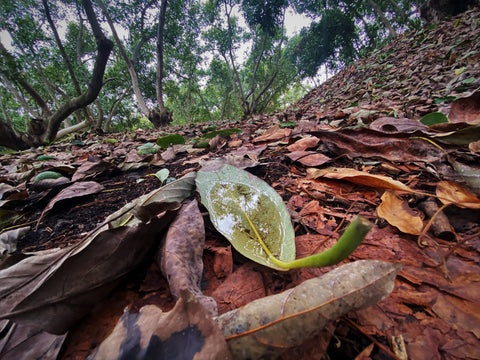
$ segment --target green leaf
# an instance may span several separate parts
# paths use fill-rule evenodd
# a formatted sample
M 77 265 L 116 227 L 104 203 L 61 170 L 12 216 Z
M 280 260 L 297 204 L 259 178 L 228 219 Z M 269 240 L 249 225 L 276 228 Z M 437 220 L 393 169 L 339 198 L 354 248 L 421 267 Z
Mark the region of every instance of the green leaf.
M 35 159 L 39 161 L 44 161 L 51 160 L 55 159 L 55 157 L 50 155 L 40 155 Z
M 168 169 L 166 168 L 164 168 L 155 173 L 155 176 L 160 180 L 162 184 L 166 181 L 169 176 L 170 173 Z
M 443 97 L 435 98 L 434 101 L 435 104 L 438 104 L 446 102 L 450 102 L 455 100 L 458 98 L 455 96 L 447 96 Z
M 282 128 L 284 128 L 295 127 L 297 123 L 293 121 L 289 121 L 281 123 L 278 125 Z
M 46 171 L 37 175 L 34 180 L 34 184 L 46 179 L 56 179 L 62 177 L 63 175 L 57 172 L 53 171 Z
M 448 119 L 446 115 L 440 112 L 434 112 L 423 116 L 420 120 L 420 122 L 425 125 L 428 126 L 441 123 L 447 123 Z
M 242 131 L 241 129 L 235 128 L 229 128 L 231 129 L 227 129 L 212 131 L 203 135 L 202 138 L 210 139 L 215 137 L 218 135 L 220 135 L 224 137 L 227 137 L 236 133 L 241 133 Z
M 211 221 L 217 230 L 221 233 L 231 242 L 235 249 L 248 258 L 266 266 L 280 270 L 288 270 L 284 267 L 278 266 L 269 258 L 256 237 L 254 231 L 250 225 L 250 220 L 253 224 L 268 248 L 277 259 L 284 262 L 292 262 L 295 258 L 295 251 L 294 232 L 287 209 L 280 195 L 264 181 L 245 171 L 236 168 L 230 165 L 222 165 L 218 168 L 203 169 L 198 172 L 196 181 L 197 189 L 201 196 L 202 202 L 209 212 Z
M 167 149 L 169 146 L 174 145 L 181 144 L 185 144 L 185 138 L 182 136 L 178 134 L 170 134 L 158 139 L 157 140 L 157 145 L 158 145 L 163 149 Z
M 139 155 L 154 154 L 158 152 L 158 147 L 152 143 L 147 143 L 137 147 L 137 152 Z

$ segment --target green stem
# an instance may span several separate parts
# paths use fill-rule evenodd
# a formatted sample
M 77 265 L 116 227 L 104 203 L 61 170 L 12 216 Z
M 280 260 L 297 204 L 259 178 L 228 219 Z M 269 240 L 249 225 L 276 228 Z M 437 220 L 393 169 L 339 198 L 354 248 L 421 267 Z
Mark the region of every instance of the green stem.
M 257 239 L 261 245 L 268 257 L 274 264 L 287 270 L 295 268 L 306 267 L 315 267 L 330 266 L 338 263 L 348 257 L 358 246 L 369 231 L 371 227 L 370 222 L 365 218 L 358 216 L 349 224 L 344 232 L 335 245 L 329 249 L 321 253 L 300 259 L 295 260 L 290 262 L 286 262 L 279 260 L 273 256 L 257 231 L 254 225 L 245 211 L 244 213 L 249 223 L 249 224 L 253 230 Z

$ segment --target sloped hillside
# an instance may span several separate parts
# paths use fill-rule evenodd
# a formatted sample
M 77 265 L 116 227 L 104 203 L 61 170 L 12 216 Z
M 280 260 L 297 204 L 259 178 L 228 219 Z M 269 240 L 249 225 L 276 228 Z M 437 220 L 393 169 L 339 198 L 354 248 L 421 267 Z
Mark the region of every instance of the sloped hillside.
M 293 107 L 306 114 L 311 118 L 311 112 L 316 113 L 318 118 L 327 117 L 340 110 L 357 104 L 363 109 L 380 111 L 371 115 L 370 120 L 386 114 L 413 119 L 419 119 L 427 113 L 438 111 L 448 114 L 450 102 L 457 97 L 468 95 L 480 86 L 480 9 L 475 9 L 464 13 L 454 18 L 418 31 L 404 34 L 379 50 L 349 66 L 322 85 L 312 91 Z

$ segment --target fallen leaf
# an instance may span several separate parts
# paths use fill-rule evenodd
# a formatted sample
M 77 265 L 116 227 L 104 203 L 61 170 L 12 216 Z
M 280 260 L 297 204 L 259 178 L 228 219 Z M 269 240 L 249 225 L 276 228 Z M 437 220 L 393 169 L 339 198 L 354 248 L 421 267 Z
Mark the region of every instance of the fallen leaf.
M 103 190 L 104 186 L 96 182 L 92 181 L 87 181 L 83 182 L 77 182 L 62 190 L 50 201 L 43 211 L 41 217 L 43 217 L 45 213 L 52 209 L 56 205 L 61 202 L 97 193 Z
M 306 170 L 310 178 L 317 179 L 315 178 L 324 177 L 332 179 L 339 179 L 348 181 L 353 183 L 371 187 L 404 191 L 409 192 L 414 192 L 409 187 L 398 181 L 386 176 L 370 174 L 366 172 L 347 168 L 333 168 L 319 169 L 311 168 Z
M 203 295 L 200 287 L 203 271 L 203 262 L 202 257 L 204 249 L 205 239 L 205 229 L 202 215 L 195 200 L 183 205 L 176 218 L 169 227 L 164 244 L 157 253 L 156 260 L 168 281 L 171 293 L 175 298 L 179 298 L 181 291 L 186 290 L 197 298 L 211 316 L 217 315 L 217 305 L 214 299 Z
M 234 358 L 247 359 L 275 358 L 288 348 L 295 346 L 312 337 L 324 328 L 326 324 L 349 312 L 373 305 L 388 296 L 393 289 L 395 277 L 402 265 L 373 260 L 361 260 L 341 266 L 318 278 L 314 278 L 306 281 L 296 287 L 275 295 L 256 300 L 242 307 L 219 316 L 216 320 L 224 335 Z
M 53 360 L 57 359 L 65 339 L 66 335 L 55 335 L 39 330 L 36 328 L 14 323 L 10 321 L 0 322 L 0 359 L 5 360 L 32 359 Z
M 377 210 L 378 215 L 392 225 L 396 227 L 402 232 L 414 235 L 420 235 L 423 228 L 423 220 L 409 207 L 407 202 L 402 199 L 392 191 L 387 191 L 381 196 L 382 202 L 378 207 Z
M 75 172 L 72 177 L 72 182 L 88 179 L 95 178 L 113 173 L 119 169 L 115 165 L 108 162 L 102 160 L 97 161 L 87 161 L 82 164 Z
M 454 101 L 451 105 L 450 114 L 449 112 L 448 120 L 455 123 L 462 122 L 473 124 L 480 124 L 480 90 L 467 97 L 458 99 Z
M 308 136 L 303 138 L 288 146 L 287 149 L 292 152 L 297 151 L 302 151 L 306 150 L 310 148 L 314 148 L 318 143 L 320 139 L 314 136 Z
M 277 125 L 275 125 L 267 130 L 264 134 L 253 139 L 253 143 L 264 142 L 268 141 L 273 142 L 271 141 L 285 140 L 289 137 L 292 131 L 291 129 L 286 128 L 282 128 L 282 129 Z
M 436 194 L 442 203 L 447 204 L 454 204 L 459 207 L 464 208 L 476 209 L 480 209 L 480 199 L 474 194 L 469 190 L 465 188 L 459 184 L 454 182 L 445 181 L 437 182 Z
M 172 310 L 165 313 L 159 308 L 153 305 L 143 306 L 138 313 L 132 313 L 126 312 L 118 322 L 111 335 L 103 341 L 96 351 L 87 359 L 91 360 L 124 359 L 146 360 L 153 359 L 173 359 L 212 360 L 228 360 L 232 358 L 224 338 L 218 327 L 195 297 L 187 292 L 182 292 L 181 296 Z
M 11 230 L 0 232 L 0 259 L 2 259 L 4 255 L 12 253 L 16 251 L 18 239 L 25 235 L 30 229 L 31 228 L 28 226 L 17 228 Z
M 286 155 L 293 161 L 297 161 L 306 166 L 319 166 L 331 161 L 332 159 L 320 153 L 313 151 L 294 151 Z
M 280 270 L 285 270 L 272 262 L 258 241 L 249 223 L 249 219 L 253 219 L 255 224 L 268 248 L 278 260 L 288 262 L 295 259 L 295 246 L 293 229 L 288 211 L 280 195 L 264 181 L 245 171 L 232 166 L 213 163 L 207 164 L 198 172 L 196 181 L 197 189 L 201 196 L 202 203 L 208 209 L 211 221 L 218 231 L 228 239 L 237 251 L 252 260 L 264 265 Z

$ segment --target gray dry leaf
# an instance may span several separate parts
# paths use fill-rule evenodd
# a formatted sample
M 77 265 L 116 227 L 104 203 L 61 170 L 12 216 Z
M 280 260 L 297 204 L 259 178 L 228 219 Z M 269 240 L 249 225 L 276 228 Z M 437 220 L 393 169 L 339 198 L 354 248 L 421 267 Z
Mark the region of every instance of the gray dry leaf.
M 138 313 L 132 313 L 126 312 L 118 322 L 112 333 L 88 359 L 93 360 L 124 359 L 134 359 L 139 360 L 156 359 L 181 360 L 185 359 L 198 360 L 230 360 L 231 356 L 224 338 L 219 328 L 191 293 L 184 291 L 181 295 L 174 308 L 170 311 L 165 313 L 153 304 L 142 307 Z
M 217 305 L 214 299 L 203 295 L 200 288 L 200 283 L 203 272 L 203 264 L 202 257 L 204 249 L 205 237 L 205 229 L 202 215 L 199 210 L 197 200 L 192 201 L 184 204 L 177 216 L 170 226 L 164 243 L 157 253 L 156 260 L 159 264 L 163 274 L 168 280 L 171 293 L 178 299 L 182 290 L 187 290 L 193 294 L 212 316 L 217 315 Z
M 389 295 L 393 289 L 395 276 L 401 270 L 401 264 L 397 264 L 374 260 L 361 260 L 341 266 L 318 278 L 314 278 L 306 281 L 294 288 L 275 295 L 256 300 L 242 307 L 221 315 L 215 319 L 226 338 L 234 359 L 273 359 L 281 354 L 286 349 L 300 344 L 322 330 L 327 323 L 349 312 L 358 310 L 375 304 Z
M 125 275 L 137 267 L 156 244 L 162 230 L 168 225 L 175 215 L 175 210 L 158 213 L 146 223 L 134 216 L 132 204 L 128 204 L 123 208 L 111 215 L 107 223 L 80 243 L 70 247 L 35 253 L 13 265 L 0 271 L 0 319 L 8 319 L 32 325 L 54 334 L 63 334 L 77 321 L 91 310 L 92 306 L 109 293 Z M 132 203 L 138 206 L 143 206 L 164 201 L 180 203 L 193 192 L 194 186 L 195 174 L 191 174 L 139 198 Z M 154 205 L 155 210 L 161 208 Z
M 0 359 L 5 360 L 16 360 L 20 359 L 39 360 L 56 360 L 65 339 L 66 335 L 53 335 L 35 328 L 26 326 L 8 321 L 0 321 Z

